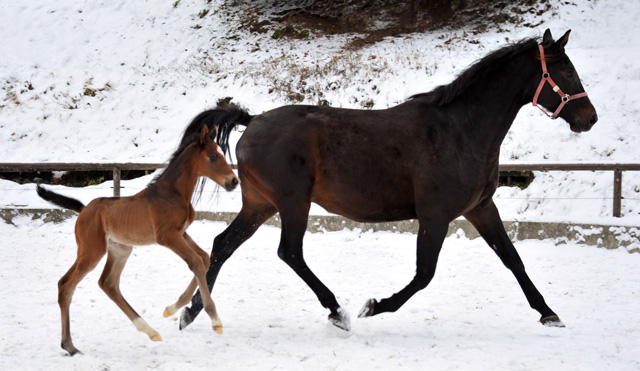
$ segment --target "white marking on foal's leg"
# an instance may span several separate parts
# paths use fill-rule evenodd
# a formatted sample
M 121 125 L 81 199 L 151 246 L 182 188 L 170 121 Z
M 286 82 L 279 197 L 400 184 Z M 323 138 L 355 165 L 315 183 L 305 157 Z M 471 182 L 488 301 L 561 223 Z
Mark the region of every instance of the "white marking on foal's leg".
M 219 318 L 216 313 L 216 315 L 212 320 L 212 325 L 215 332 L 219 334 L 223 334 L 223 329 L 222 324 Z
M 147 334 L 152 341 L 162 341 L 162 339 L 158 332 L 151 328 L 145 320 L 140 317 L 139 317 L 132 321 L 137 330 L 146 334 Z
M 174 304 L 167 306 L 163 314 L 164 317 L 166 318 L 171 316 L 176 313 L 179 308 L 175 305 L 177 304 Z

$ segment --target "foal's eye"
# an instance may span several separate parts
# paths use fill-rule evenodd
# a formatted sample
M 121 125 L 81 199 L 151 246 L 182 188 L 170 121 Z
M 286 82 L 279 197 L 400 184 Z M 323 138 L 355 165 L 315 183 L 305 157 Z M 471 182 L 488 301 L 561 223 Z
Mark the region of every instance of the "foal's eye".
M 209 159 L 211 162 L 215 162 L 218 158 L 218 155 L 211 155 L 210 154 Z

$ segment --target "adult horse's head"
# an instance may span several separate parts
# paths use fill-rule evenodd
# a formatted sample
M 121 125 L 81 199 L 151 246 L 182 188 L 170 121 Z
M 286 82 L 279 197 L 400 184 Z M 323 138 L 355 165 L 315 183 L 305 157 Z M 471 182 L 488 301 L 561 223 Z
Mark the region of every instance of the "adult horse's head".
M 571 130 L 578 133 L 590 130 L 598 119 L 596 111 L 589 99 L 582 85 L 578 74 L 569 58 L 564 51 L 569 38 L 570 30 L 555 42 L 548 28 L 544 34 L 542 43 L 538 46 L 539 58 L 541 66 L 541 78 L 533 100 L 533 105 L 540 108 L 546 115 L 554 119 L 560 117 L 569 123 Z M 543 107 L 553 113 L 548 113 L 539 106 Z

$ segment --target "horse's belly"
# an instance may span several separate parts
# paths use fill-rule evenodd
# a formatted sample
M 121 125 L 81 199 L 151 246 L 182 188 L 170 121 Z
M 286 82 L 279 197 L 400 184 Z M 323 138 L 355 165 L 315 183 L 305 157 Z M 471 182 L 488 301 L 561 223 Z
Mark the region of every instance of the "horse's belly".
M 133 246 L 149 245 L 156 243 L 156 237 L 153 223 L 146 213 L 139 212 L 137 213 L 129 211 L 127 212 L 122 212 L 116 217 L 112 218 L 106 222 L 106 233 L 109 239 L 121 244 Z
M 342 199 L 334 197 L 318 197 L 311 200 L 321 206 L 329 212 L 340 215 L 355 221 L 368 223 L 397 221 L 417 218 L 413 202 L 407 202 L 395 204 L 391 203 L 379 202 L 382 200 L 363 199 L 359 197 L 351 197 L 348 199 Z
M 351 166 L 350 169 L 340 169 L 340 171 L 320 171 L 316 173 L 316 177 L 310 201 L 317 203 L 328 211 L 360 222 L 381 222 L 396 221 L 416 218 L 414 192 L 410 176 L 406 175 L 391 174 L 381 173 L 380 169 L 367 171 L 363 170 L 363 166 Z M 344 160 L 341 166 L 345 165 Z
M 148 228 L 143 228 L 137 227 L 140 229 L 133 229 L 133 230 L 117 228 L 111 228 L 107 233 L 107 237 L 111 240 L 118 243 L 131 246 L 139 246 L 148 245 L 156 243 L 155 239 L 155 235 L 152 229 Z

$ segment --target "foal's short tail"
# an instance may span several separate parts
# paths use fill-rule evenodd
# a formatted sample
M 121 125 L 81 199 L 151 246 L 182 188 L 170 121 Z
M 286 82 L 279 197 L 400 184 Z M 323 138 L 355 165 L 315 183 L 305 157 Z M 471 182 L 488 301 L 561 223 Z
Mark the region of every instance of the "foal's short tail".
M 52 191 L 47 190 L 38 184 L 37 187 L 37 192 L 39 196 L 43 199 L 47 201 L 63 208 L 72 210 L 79 213 L 84 209 L 85 205 L 79 201 L 75 199 L 64 196 L 56 193 Z
M 203 126 L 206 125 L 211 133 L 216 126 L 218 132 L 216 141 L 223 153 L 230 155 L 229 141 L 229 136 L 232 129 L 237 125 L 248 126 L 253 116 L 244 110 L 234 107 L 226 107 L 207 110 L 195 117 L 185 130 L 180 146 L 181 147 L 186 143 L 191 143 L 201 132 Z

